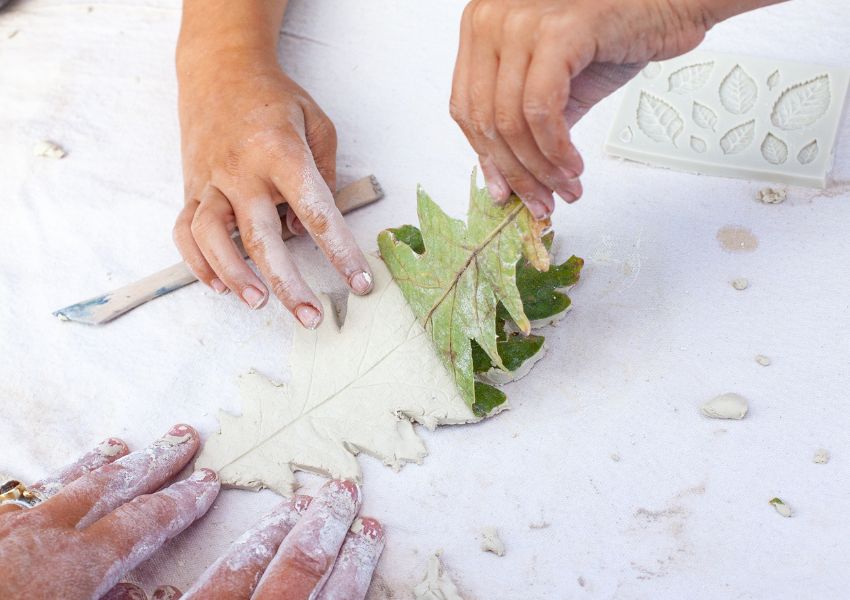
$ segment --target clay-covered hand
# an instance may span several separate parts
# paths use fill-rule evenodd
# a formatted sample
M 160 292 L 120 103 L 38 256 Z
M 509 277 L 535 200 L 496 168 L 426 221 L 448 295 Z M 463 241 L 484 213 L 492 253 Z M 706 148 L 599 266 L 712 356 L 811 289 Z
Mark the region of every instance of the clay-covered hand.
M 155 553 L 165 541 L 177 535 L 209 510 L 221 486 L 215 472 L 203 468 L 188 478 L 161 488 L 193 458 L 199 446 L 198 432 L 186 425 L 176 425 L 164 436 L 143 450 L 129 454 L 125 443 L 112 437 L 72 464 L 28 488 L 43 500 L 30 509 L 9 503 L 0 504 L 0 598 L 12 598 L 24 592 L 35 598 L 145 600 L 147 594 L 135 584 L 117 582 L 127 573 Z M 317 598 L 327 600 L 364 598 L 385 542 L 381 523 L 368 517 L 356 518 L 361 501 L 359 487 L 352 482 L 334 480 L 325 484 L 314 498 L 300 495 L 284 501 L 235 542 L 223 556 L 213 563 L 183 598 L 216 599 Z M 154 600 L 172 600 L 182 596 L 173 586 L 162 586 L 153 592 Z
M 384 533 L 379 522 L 368 517 L 356 518 L 360 504 L 360 490 L 356 484 L 346 481 L 333 480 L 325 484 L 315 497 L 297 496 L 283 502 L 231 545 L 227 552 L 208 568 L 195 585 L 183 595 L 184 599 L 210 600 L 273 599 L 362 600 L 366 596 L 374 570 L 384 546 Z
M 369 265 L 334 202 L 337 137 L 332 122 L 311 97 L 279 68 L 272 41 L 259 50 L 237 44 L 213 43 L 213 38 L 227 40 L 213 18 L 220 13 L 220 19 L 244 17 L 245 23 L 235 23 L 233 37 L 262 36 L 251 29 L 255 20 L 276 3 L 216 3 L 187 2 L 184 7 L 184 27 L 178 52 L 179 112 L 181 129 L 185 195 L 185 205 L 175 224 L 174 239 L 187 265 L 199 279 L 221 293 L 231 290 L 253 309 L 265 305 L 270 289 L 303 325 L 314 329 L 322 319 L 322 306 L 302 276 L 281 238 L 283 229 L 276 206 L 286 203 L 286 224 L 294 234 L 309 233 L 355 294 L 368 294 L 372 283 Z M 255 262 L 266 283 L 249 267 L 231 237 L 237 227 L 250 258 Z
M 490 192 L 497 202 L 504 202 L 514 190 L 536 218 L 545 218 L 554 210 L 553 191 L 569 203 L 579 198 L 583 191 L 579 180 L 584 164 L 570 137 L 570 129 L 591 107 L 631 79 L 649 61 L 672 57 L 694 48 L 717 18 L 702 7 L 702 0 L 472 0 L 464 10 L 451 99 L 451 112 L 477 153 Z M 752 4 L 755 0 L 747 0 L 738 4 Z
M 167 540 L 177 535 L 207 511 L 219 492 L 220 483 L 215 473 L 203 468 L 187 478 L 162 489 L 191 459 L 199 447 L 199 435 L 187 425 L 176 425 L 164 436 L 143 450 L 129 454 L 127 447 L 121 440 L 110 438 L 76 462 L 29 488 L 44 500 L 29 509 L 8 502 L 0 505 L 0 598 L 99 598 L 113 587 L 124 574 L 148 558 Z

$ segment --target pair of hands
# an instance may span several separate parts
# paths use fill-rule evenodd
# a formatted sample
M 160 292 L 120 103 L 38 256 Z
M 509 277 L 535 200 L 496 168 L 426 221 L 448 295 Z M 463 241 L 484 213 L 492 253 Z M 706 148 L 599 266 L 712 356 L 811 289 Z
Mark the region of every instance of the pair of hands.
M 336 134 L 332 123 L 310 96 L 280 70 L 276 55 L 277 38 L 287 1 L 184 0 L 184 15 L 178 51 L 178 73 L 186 203 L 174 228 L 174 239 L 190 269 L 220 294 L 233 290 L 253 309 L 265 304 L 270 289 L 305 327 L 316 327 L 322 319 L 321 305 L 302 277 L 283 243 L 276 205 L 286 203 L 286 224 L 294 234 L 309 233 L 355 294 L 366 294 L 372 288 L 368 265 L 331 198 L 335 183 Z M 546 219 L 554 209 L 553 191 L 569 203 L 581 197 L 583 161 L 570 136 L 570 128 L 595 104 L 628 81 L 648 61 L 672 57 L 694 48 L 714 22 L 773 0 L 472 0 L 463 13 L 450 109 L 478 156 L 490 192 L 496 202 L 505 202 L 514 191 L 537 219 Z M 249 255 L 255 262 L 266 284 L 250 269 L 230 238 L 237 226 Z
M 144 592 L 131 584 L 117 584 L 123 575 L 151 556 L 164 542 L 180 533 L 206 513 L 219 493 L 220 483 L 215 472 L 201 468 L 188 478 L 163 488 L 192 458 L 200 446 L 198 433 L 187 425 L 176 425 L 164 436 L 140 452 L 129 453 L 123 441 L 111 437 L 76 462 L 29 488 L 45 500 L 28 509 L 10 503 L 0 504 L 0 597 L 12 598 L 26 590 L 34 598 L 70 598 L 145 599 Z M 329 481 L 314 498 L 299 495 L 283 502 L 242 536 L 220 557 L 182 597 L 210 599 L 353 599 L 364 598 L 383 546 L 383 527 L 372 518 L 357 518 L 361 498 L 358 486 L 348 481 Z M 168 586 L 158 589 L 153 598 L 170 599 L 181 597 L 176 589 Z

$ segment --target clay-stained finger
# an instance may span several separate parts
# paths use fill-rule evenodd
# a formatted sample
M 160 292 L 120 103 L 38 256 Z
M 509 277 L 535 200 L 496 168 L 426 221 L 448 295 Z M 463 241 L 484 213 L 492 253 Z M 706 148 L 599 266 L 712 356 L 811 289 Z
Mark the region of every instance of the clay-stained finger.
M 205 514 L 217 496 L 220 489 L 220 482 L 215 472 L 207 469 L 201 469 L 188 478 L 152 494 L 140 496 L 118 508 L 93 524 L 84 531 L 84 541 L 100 545 L 102 559 L 107 567 L 98 591 L 102 593 L 109 589 L 126 573 L 151 556 L 165 541 L 174 537 L 184 530 L 193 522 Z
M 252 309 L 261 308 L 269 297 L 266 288 L 242 256 L 231 236 L 236 228 L 236 219 L 233 206 L 226 196 L 219 189 L 209 185 L 204 191 L 201 204 L 196 212 L 191 226 L 194 239 L 206 259 L 224 285 L 235 293 Z M 272 203 L 270 195 L 266 201 Z
M 191 229 L 191 225 L 199 204 L 198 200 L 193 200 L 185 205 L 178 216 L 172 232 L 172 238 L 189 270 L 201 281 L 220 294 L 226 294 L 229 290 L 217 276 L 215 272 L 209 264 L 194 239 Z
M 278 162 L 270 176 L 272 181 L 302 224 L 349 287 L 355 294 L 364 295 L 371 291 L 373 282 L 370 268 L 362 251 L 359 247 L 334 200 L 330 189 L 318 170 L 308 147 L 303 147 L 302 156 L 287 162 Z M 293 154 L 300 152 L 294 149 Z
M 29 489 L 45 499 L 52 497 L 64 487 L 83 476 L 126 455 L 129 451 L 128 447 L 122 440 L 115 438 L 109 438 L 84 455 L 78 460 L 43 479 L 33 484 Z
M 142 588 L 135 584 L 127 582 L 122 582 L 115 585 L 100 598 L 100 600 L 147 600 L 147 596 Z
M 223 555 L 216 560 L 184 595 L 184 600 L 237 600 L 250 598 L 258 582 L 284 539 L 309 505 L 312 498 L 299 495 L 283 502 L 234 542 Z
M 252 202 L 239 208 L 236 215 L 243 242 L 248 253 L 257 265 L 275 295 L 302 325 L 309 329 L 315 329 L 321 323 L 323 315 L 321 303 L 304 279 L 282 239 L 282 226 L 276 207 L 268 202 Z
M 178 473 L 193 457 L 199 446 L 199 434 L 188 425 L 179 424 L 175 426 L 165 435 L 144 449 L 131 453 L 72 482 L 56 495 L 32 509 L 49 515 L 57 522 L 82 529 L 116 508 L 139 495 L 149 493 L 159 488 Z
M 341 546 L 360 505 L 360 491 L 358 486 L 352 482 L 335 480 L 326 483 L 313 500 L 307 510 L 285 539 L 260 581 L 252 598 L 256 600 L 303 600 L 319 589 L 329 575 Z
M 151 597 L 151 600 L 177 600 L 183 597 L 182 593 L 178 588 L 168 585 L 160 586 L 155 589 Z
M 366 596 L 376 566 L 384 547 L 384 532 L 380 523 L 374 519 L 366 517 L 356 519 L 345 539 L 330 576 L 317 596 L 317 600 L 362 600 Z

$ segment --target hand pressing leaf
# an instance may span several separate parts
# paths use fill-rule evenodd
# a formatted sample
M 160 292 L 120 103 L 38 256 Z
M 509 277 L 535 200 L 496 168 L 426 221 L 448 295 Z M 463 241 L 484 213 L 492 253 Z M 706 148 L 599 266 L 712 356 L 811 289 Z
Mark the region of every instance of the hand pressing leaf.
M 243 415 L 220 414 L 221 432 L 208 439 L 196 465 L 217 470 L 223 482 L 230 486 L 257 489 L 265 486 L 285 495 L 291 492 L 295 484 L 293 468 L 344 478 L 359 479 L 360 472 L 355 455 L 363 451 L 396 468 L 407 462 L 420 462 L 426 454 L 425 446 L 414 430 L 413 421 L 432 428 L 440 424 L 464 423 L 478 420 L 460 397 L 452 379 L 436 355 L 428 336 L 380 259 L 369 257 L 375 287 L 369 296 L 349 296 L 345 326 L 340 330 L 329 315 L 335 314 L 327 297 L 323 301 L 326 319 L 315 332 L 297 327 L 291 355 L 292 383 L 278 386 L 256 372 L 241 377 Z
M 471 341 L 476 342 L 496 368 L 506 370 L 498 349 L 497 312 L 499 305 L 523 334 L 530 333 L 531 324 L 523 308 L 523 300 L 517 284 L 517 263 L 523 258 L 538 271 L 549 269 L 549 255 L 541 236 L 548 222 L 537 222 L 516 197 L 504 206 L 496 206 L 485 189 L 477 188 L 473 171 L 467 224 L 447 216 L 421 188 L 418 192 L 418 209 L 421 231 L 419 235 L 412 226 L 380 232 L 378 243 L 382 257 L 415 313 L 430 334 L 439 355 L 453 376 L 461 395 L 476 415 L 485 416 L 504 403 L 504 394 L 485 384 L 475 381 Z

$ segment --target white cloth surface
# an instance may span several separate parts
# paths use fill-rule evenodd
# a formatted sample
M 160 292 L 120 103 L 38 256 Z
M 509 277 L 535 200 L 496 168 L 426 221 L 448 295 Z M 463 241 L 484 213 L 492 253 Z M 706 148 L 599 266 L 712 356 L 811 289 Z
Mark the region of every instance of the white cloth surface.
M 575 309 L 558 328 L 547 331 L 549 354 L 528 377 L 508 388 L 514 409 L 479 425 L 424 432 L 432 456 L 396 474 L 364 456 L 364 511 L 383 520 L 389 539 L 371 594 L 373 598 L 410 598 L 430 552 L 443 547 L 445 562 L 465 597 L 482 599 L 551 598 L 840 598 L 850 586 L 849 438 L 850 276 L 850 193 L 850 121 L 843 121 L 832 191 L 791 189 L 786 203 L 766 206 L 754 200 L 761 183 L 688 175 L 612 160 L 599 150 L 618 101 L 615 96 L 596 108 L 573 132 L 586 161 L 585 198 L 571 207 L 559 206 L 554 219 L 562 257 L 574 252 L 588 261 L 581 284 L 572 292 Z M 216 430 L 215 410 L 238 411 L 236 376 L 252 368 L 284 380 L 293 321 L 276 302 L 256 313 L 197 284 L 146 305 L 102 329 L 57 321 L 50 311 L 142 277 L 179 259 L 169 235 L 182 195 L 173 54 L 180 16 L 178 0 L 19 0 L 0 15 L 0 468 L 30 482 L 114 434 L 138 449 L 177 422 L 193 423 L 205 436 Z M 348 218 L 362 247 L 372 249 L 378 230 L 415 220 L 415 186 L 418 181 L 451 213 L 463 216 L 473 154 L 447 112 L 461 1 L 292 2 L 281 42 L 282 63 L 334 119 L 340 135 L 339 170 L 343 183 L 374 171 L 388 193 L 385 200 Z M 830 63 L 850 57 L 850 5 L 844 0 L 799 0 L 746 15 L 715 27 L 705 48 Z M 225 490 L 208 516 L 133 574 L 148 587 L 164 582 L 185 588 L 226 545 L 277 501 L 273 494 Z M 751 412 L 742 422 L 709 421 L 698 412 L 702 401 L 729 390 L 751 398 Z M 342 287 L 309 239 L 290 243 L 305 272 L 325 292 Z M 761 242 L 755 253 L 724 253 L 714 236 L 728 223 L 750 228 Z M 477 535 L 483 526 L 497 526 L 507 548 L 503 558 L 479 551 Z M 42 139 L 54 140 L 69 152 L 62 161 L 32 157 L 32 147 Z M 792 507 L 795 516 L 784 520 L 767 502 L 777 495 Z M 829 465 L 811 462 L 820 446 L 832 451 Z M 747 276 L 751 287 L 737 292 L 729 283 Z M 767 369 L 753 361 L 757 353 L 774 359 Z

